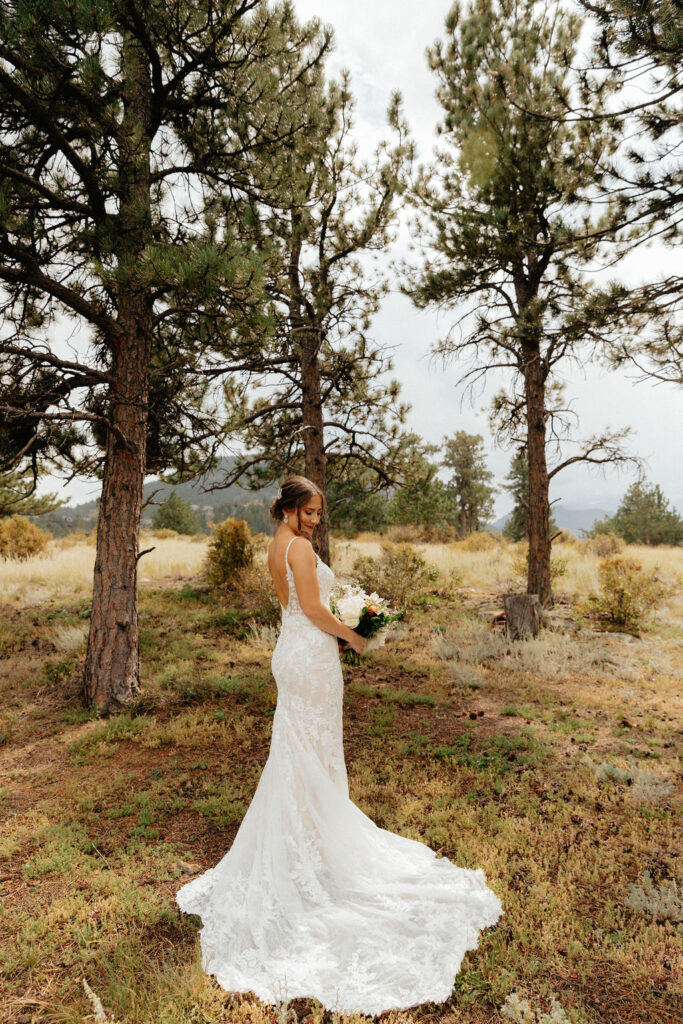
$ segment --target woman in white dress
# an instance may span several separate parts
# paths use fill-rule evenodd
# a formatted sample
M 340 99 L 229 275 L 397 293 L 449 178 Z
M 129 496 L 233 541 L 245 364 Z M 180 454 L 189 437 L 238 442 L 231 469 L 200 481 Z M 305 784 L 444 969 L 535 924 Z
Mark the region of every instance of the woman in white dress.
M 282 625 L 271 663 L 278 694 L 269 755 L 251 802 L 229 851 L 214 867 L 182 886 L 175 896 L 181 910 L 201 916 L 202 967 L 227 991 L 252 991 L 266 1003 L 314 996 L 330 1011 L 373 1015 L 426 1002 L 444 1002 L 449 996 L 466 950 L 477 947 L 479 930 L 496 923 L 503 912 L 499 897 L 487 886 L 483 870 L 461 868 L 418 841 L 381 829 L 350 800 L 343 747 L 343 679 L 339 655 L 339 638 L 361 654 L 366 642 L 331 613 L 328 599 L 334 580 L 333 571 L 315 555 L 310 539 L 326 508 L 320 488 L 303 476 L 293 476 L 284 481 L 270 512 L 281 524 L 268 550 L 268 565 L 282 609 Z

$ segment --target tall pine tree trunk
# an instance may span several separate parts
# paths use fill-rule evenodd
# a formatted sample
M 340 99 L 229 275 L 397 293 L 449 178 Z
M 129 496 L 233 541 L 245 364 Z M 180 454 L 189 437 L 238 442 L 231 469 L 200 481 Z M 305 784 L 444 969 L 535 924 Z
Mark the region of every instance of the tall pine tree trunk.
M 301 214 L 297 211 L 292 211 L 292 239 L 289 268 L 289 305 L 290 329 L 299 346 L 301 375 L 301 401 L 302 427 L 305 461 L 305 475 L 318 485 L 325 496 L 327 491 L 327 463 L 324 442 L 323 413 L 319 357 L 321 336 L 319 325 L 311 321 L 309 315 L 304 316 L 304 307 L 299 268 L 302 246 L 302 236 L 300 232 Z M 330 558 L 328 517 L 323 516 L 317 530 L 316 545 L 320 558 L 329 566 Z
M 538 351 L 527 351 L 523 370 L 524 374 L 527 421 L 527 453 L 529 476 L 529 500 L 528 517 L 529 557 L 527 593 L 538 595 L 542 607 L 552 607 L 553 601 L 550 572 L 551 546 L 549 524 L 549 483 L 546 454 L 545 372 Z
M 137 43 L 127 36 L 123 43 L 124 65 L 123 115 L 120 129 L 118 170 L 121 189 L 118 224 L 118 336 L 113 352 L 108 412 L 110 425 L 107 432 L 102 494 L 99 512 L 91 621 L 84 677 L 85 700 L 106 712 L 131 702 L 140 691 L 137 591 L 137 555 L 145 462 L 150 361 L 153 323 L 152 297 L 144 279 L 143 253 L 151 235 L 150 197 L 151 87 L 148 61 Z
M 320 487 L 325 495 L 327 491 L 327 463 L 324 445 L 324 433 L 320 369 L 318 359 L 319 347 L 319 332 L 315 329 L 304 330 L 301 349 L 302 355 L 301 370 L 302 392 L 302 420 L 305 455 L 305 475 Z M 317 530 L 317 547 L 320 558 L 329 565 L 330 558 L 328 517 L 324 515 Z

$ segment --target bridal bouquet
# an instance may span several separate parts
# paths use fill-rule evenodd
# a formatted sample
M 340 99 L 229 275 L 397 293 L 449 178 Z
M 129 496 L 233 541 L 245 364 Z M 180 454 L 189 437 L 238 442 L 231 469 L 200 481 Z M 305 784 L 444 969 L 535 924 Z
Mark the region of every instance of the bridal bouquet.
M 392 613 L 376 592 L 368 595 L 359 587 L 348 584 L 336 587 L 331 604 L 333 613 L 343 622 L 366 639 L 366 652 L 383 646 L 390 632 L 389 625 L 403 616 L 404 612 Z M 352 650 L 346 650 L 343 655 L 343 660 L 352 663 L 359 663 L 359 656 Z

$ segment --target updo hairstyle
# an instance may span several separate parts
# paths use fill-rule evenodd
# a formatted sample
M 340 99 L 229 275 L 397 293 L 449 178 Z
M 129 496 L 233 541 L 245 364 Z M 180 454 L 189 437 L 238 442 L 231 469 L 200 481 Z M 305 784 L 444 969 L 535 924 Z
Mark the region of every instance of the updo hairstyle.
M 301 528 L 299 509 L 308 502 L 312 496 L 319 495 L 322 500 L 322 515 L 326 515 L 326 506 L 325 497 L 320 487 L 303 475 L 295 475 L 287 478 L 281 485 L 276 498 L 270 506 L 270 516 L 277 521 L 282 521 L 285 509 L 296 509 L 299 528 Z

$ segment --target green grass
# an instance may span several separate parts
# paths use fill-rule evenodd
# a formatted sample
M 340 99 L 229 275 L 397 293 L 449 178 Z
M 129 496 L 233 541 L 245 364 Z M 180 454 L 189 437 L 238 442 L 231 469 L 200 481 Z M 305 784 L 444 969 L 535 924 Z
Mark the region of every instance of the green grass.
M 49 637 L 57 622 L 75 621 L 87 605 L 81 598 L 42 612 L 16 632 L 0 626 L 0 654 L 8 650 L 14 672 L 0 724 L 11 732 L 0 752 L 1 870 L 9 877 L 0 889 L 0 1023 L 30 1009 L 37 1024 L 80 1024 L 93 1016 L 80 979 L 85 976 L 119 1024 L 273 1024 L 273 1011 L 246 994 L 233 1001 L 200 967 L 197 919 L 180 913 L 172 897 L 184 880 L 178 861 L 211 866 L 221 858 L 247 810 L 267 755 L 276 697 L 267 652 L 239 641 L 255 609 L 225 609 L 194 587 L 142 591 L 141 608 L 143 693 L 131 708 L 105 719 L 79 705 L 72 690 L 79 659 L 49 656 L 34 664 L 20 637 Z M 481 868 L 504 904 L 505 915 L 464 958 L 450 1003 L 388 1014 L 385 1024 L 486 1024 L 506 1020 L 500 1012 L 507 995 L 515 990 L 547 1014 L 555 994 L 573 1024 L 615 1024 L 628 1006 L 628 1024 L 673 1024 L 677 1010 L 672 965 L 682 926 L 641 916 L 623 905 L 629 886 L 649 865 L 659 879 L 676 874 L 676 807 L 634 804 L 625 785 L 599 783 L 581 759 L 580 743 L 597 762 L 627 755 L 657 762 L 657 770 L 677 771 L 673 696 L 681 679 L 663 671 L 654 683 L 633 684 L 629 701 L 615 692 L 614 676 L 597 667 L 588 678 L 562 679 L 498 664 L 494 650 L 483 672 L 478 664 L 447 666 L 432 655 L 428 641 L 435 614 L 418 611 L 406 640 L 345 671 L 344 722 L 351 799 L 381 827 L 422 842 L 464 868 Z M 295 1005 L 299 1024 L 335 1024 L 314 1002 Z M 442 604 L 438 623 L 454 635 L 466 611 Z M 678 648 L 667 648 L 675 669 Z M 27 994 L 43 1001 L 26 1008 Z

